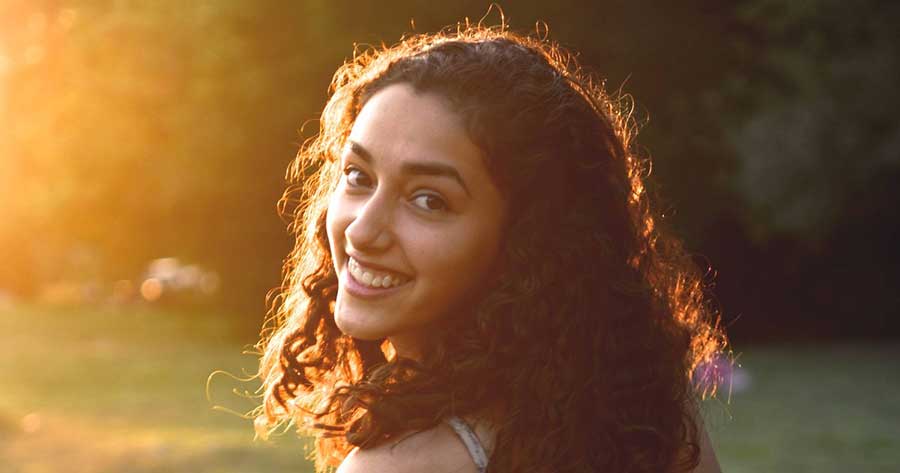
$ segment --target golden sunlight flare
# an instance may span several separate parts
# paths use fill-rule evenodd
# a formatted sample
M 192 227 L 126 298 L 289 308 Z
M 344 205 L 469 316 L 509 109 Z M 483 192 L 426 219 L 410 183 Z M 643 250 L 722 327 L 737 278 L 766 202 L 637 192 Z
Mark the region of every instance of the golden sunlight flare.
M 141 284 L 140 291 L 141 294 L 144 299 L 151 302 L 158 300 L 162 296 L 163 290 L 163 286 L 161 281 L 155 278 L 148 278 Z

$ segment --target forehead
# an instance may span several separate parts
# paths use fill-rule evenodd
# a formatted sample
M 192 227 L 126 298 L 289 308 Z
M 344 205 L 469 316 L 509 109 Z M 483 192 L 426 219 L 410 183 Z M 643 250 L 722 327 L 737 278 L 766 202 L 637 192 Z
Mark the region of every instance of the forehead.
M 474 179 L 486 176 L 487 172 L 481 151 L 468 137 L 462 118 L 448 106 L 447 102 L 437 94 L 418 92 L 408 84 L 393 84 L 375 93 L 362 108 L 352 128 L 349 139 L 360 144 L 368 150 L 379 164 L 398 164 L 404 160 L 435 161 L 454 165 L 464 177 Z

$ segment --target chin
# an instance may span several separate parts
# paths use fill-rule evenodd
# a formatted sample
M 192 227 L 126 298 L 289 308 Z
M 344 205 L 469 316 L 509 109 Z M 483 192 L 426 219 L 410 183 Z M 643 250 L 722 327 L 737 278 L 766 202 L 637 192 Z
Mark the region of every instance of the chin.
M 386 336 L 374 327 L 366 326 L 367 324 L 352 320 L 352 317 L 335 313 L 335 323 L 339 330 L 344 334 L 357 339 L 371 341 L 384 339 Z

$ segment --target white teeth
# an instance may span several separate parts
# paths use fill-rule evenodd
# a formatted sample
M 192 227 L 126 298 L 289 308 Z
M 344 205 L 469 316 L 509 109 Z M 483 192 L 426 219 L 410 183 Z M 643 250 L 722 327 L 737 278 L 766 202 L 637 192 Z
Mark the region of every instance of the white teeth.
M 405 283 L 409 280 L 402 276 L 376 272 L 364 269 L 360 265 L 355 259 L 350 258 L 348 264 L 348 269 L 355 279 L 367 286 L 378 288 L 381 287 L 385 288 L 394 287 Z

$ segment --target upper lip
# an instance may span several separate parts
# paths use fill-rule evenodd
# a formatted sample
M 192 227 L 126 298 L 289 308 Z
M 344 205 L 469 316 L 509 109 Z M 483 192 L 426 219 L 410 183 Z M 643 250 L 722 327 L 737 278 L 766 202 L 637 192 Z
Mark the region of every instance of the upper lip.
M 352 254 L 348 254 L 349 257 L 357 261 L 360 265 L 370 269 L 377 270 L 394 273 L 405 276 L 409 277 L 406 273 L 385 266 L 370 262 L 357 256 Z

